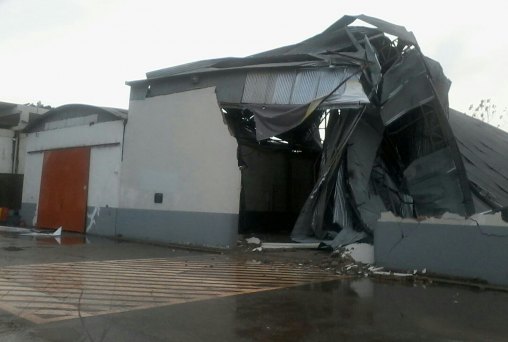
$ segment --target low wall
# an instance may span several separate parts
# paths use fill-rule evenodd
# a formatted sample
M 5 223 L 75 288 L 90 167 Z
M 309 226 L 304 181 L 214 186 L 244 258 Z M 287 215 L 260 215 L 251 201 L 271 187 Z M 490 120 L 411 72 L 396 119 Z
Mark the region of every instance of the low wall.
M 508 224 L 502 221 L 500 213 L 493 215 L 486 215 L 476 216 L 470 219 L 458 218 L 431 219 L 419 222 L 414 220 L 395 218 L 381 218 L 374 232 L 374 244 L 376 264 L 390 270 L 405 271 L 421 271 L 425 268 L 427 273 L 455 277 L 475 279 L 498 285 L 508 285 Z

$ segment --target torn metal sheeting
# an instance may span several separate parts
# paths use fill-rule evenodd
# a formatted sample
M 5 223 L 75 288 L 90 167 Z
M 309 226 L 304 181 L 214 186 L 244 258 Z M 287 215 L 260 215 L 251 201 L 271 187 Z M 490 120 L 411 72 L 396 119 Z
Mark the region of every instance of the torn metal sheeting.
M 62 227 L 60 227 L 53 232 L 49 232 L 33 231 L 27 233 L 23 233 L 19 235 L 27 236 L 44 237 L 60 237 L 62 234 Z
M 37 239 L 44 239 L 46 242 L 46 239 L 51 239 L 51 241 L 56 241 L 59 245 L 62 244 L 62 227 L 60 227 L 54 231 L 50 231 L 46 232 L 38 230 L 31 229 L 25 228 L 1 227 L 0 226 L 0 231 L 15 233 L 19 234 L 19 236 L 27 237 L 31 237 Z
M 0 232 L 15 233 L 27 233 L 31 232 L 31 229 L 27 228 L 16 227 L 4 226 L 0 226 Z
M 475 197 L 477 197 L 485 209 L 500 208 L 508 205 L 508 162 L 507 158 L 508 134 L 501 130 L 454 110 L 450 110 L 449 121 L 454 134 L 457 140 L 458 146 L 464 161 L 464 165 L 468 176 L 468 180 L 472 183 Z
M 389 211 L 402 218 L 413 219 L 424 216 L 439 216 L 447 212 L 467 217 L 481 211 L 499 209 L 508 205 L 508 161 L 505 157 L 508 146 L 508 134 L 449 109 L 448 96 L 450 84 L 439 63 L 423 55 L 413 33 L 400 26 L 375 18 L 361 15 L 343 17 L 321 33 L 299 43 L 274 49 L 243 58 L 226 58 L 197 62 L 147 73 L 146 80 L 130 83 L 135 89 L 136 99 L 213 86 L 227 124 L 238 142 L 238 164 L 242 170 L 242 186 L 240 220 L 243 212 L 255 212 L 256 201 L 264 201 L 269 214 L 280 208 L 294 208 L 290 189 L 297 188 L 307 180 L 303 177 L 293 179 L 294 168 L 288 166 L 301 155 L 310 160 L 315 157 L 315 169 L 307 173 L 307 178 L 313 177 L 314 184 L 296 217 L 291 236 L 294 241 L 314 243 L 321 241 L 333 248 L 362 240 L 370 243 L 382 212 Z M 286 183 L 269 183 L 267 173 L 253 167 L 252 163 L 256 161 L 275 174 L 284 168 Z M 269 200 L 265 199 L 263 186 L 246 186 L 246 177 L 257 176 L 272 186 Z M 271 161 L 259 155 L 280 151 L 280 158 Z M 375 28 L 352 25 L 357 20 L 370 24 Z M 325 137 L 321 144 L 319 133 L 325 123 Z M 284 195 L 274 190 L 279 185 Z
M 342 87 L 338 87 L 342 82 L 350 77 L 357 71 L 350 67 L 341 67 L 329 68 L 320 68 L 284 71 L 280 70 L 268 70 L 252 71 L 248 72 L 242 99 L 242 103 L 263 104 L 280 104 L 301 105 L 312 101 L 317 98 L 333 93 L 326 102 L 334 103 L 334 100 L 341 102 L 356 102 L 361 101 L 367 103 L 369 102 L 368 98 L 363 94 L 363 90 L 357 95 L 355 90 L 355 84 L 361 87 L 358 76 L 353 79 Z

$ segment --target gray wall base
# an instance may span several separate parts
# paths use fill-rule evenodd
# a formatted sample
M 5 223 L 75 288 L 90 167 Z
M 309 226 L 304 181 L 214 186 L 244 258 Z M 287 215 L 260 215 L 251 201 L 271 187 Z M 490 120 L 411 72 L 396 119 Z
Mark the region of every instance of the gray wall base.
M 501 226 L 484 226 L 453 224 L 426 224 L 402 222 L 383 222 L 379 221 L 374 234 L 374 247 L 376 264 L 391 270 L 408 271 L 425 269 L 429 272 L 441 275 L 483 280 L 495 285 L 508 285 L 508 228 Z
M 120 237 L 128 239 L 166 244 L 175 244 L 219 248 L 233 248 L 236 244 L 238 233 L 238 214 L 170 211 L 145 210 L 137 209 L 124 209 L 105 207 L 89 207 L 87 211 L 86 228 L 86 234 L 110 237 Z M 26 221 L 27 226 L 31 226 L 37 205 L 30 203 L 23 203 L 20 213 L 21 217 Z
M 117 209 L 117 225 L 116 234 L 120 237 L 159 243 L 169 243 L 219 248 L 230 248 L 236 245 L 238 226 L 238 214 L 204 213 L 198 212 L 165 211 L 132 209 Z
M 25 223 L 27 227 L 29 227 L 33 226 L 33 219 L 35 215 L 36 208 L 36 204 L 34 203 L 22 203 L 19 213 L 22 219 Z
M 97 235 L 101 236 L 110 237 L 114 237 L 116 234 L 116 228 L 117 208 L 105 207 L 87 207 L 87 216 L 85 230 L 87 234 Z

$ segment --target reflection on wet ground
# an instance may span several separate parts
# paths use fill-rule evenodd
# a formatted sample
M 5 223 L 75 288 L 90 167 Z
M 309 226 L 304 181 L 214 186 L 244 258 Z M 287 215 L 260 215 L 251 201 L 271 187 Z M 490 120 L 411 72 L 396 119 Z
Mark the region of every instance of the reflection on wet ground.
M 198 256 L 193 258 L 173 258 L 96 261 L 26 265 L 0 268 L 0 308 L 36 323 L 40 323 L 127 311 L 131 310 L 248 293 L 270 290 L 313 282 L 319 282 L 337 278 L 338 277 L 313 268 L 295 267 L 280 263 L 265 264 L 247 263 L 221 258 L 212 260 Z
M 436 286 L 424 287 L 393 283 L 379 283 L 367 278 L 353 280 L 340 280 L 309 285 L 246 297 L 236 297 L 236 308 L 233 323 L 236 328 L 233 334 L 242 338 L 260 341 L 273 340 L 298 340 L 302 341 L 351 340 L 401 340 L 405 341 L 424 340 L 434 341 L 439 340 L 505 341 L 508 334 L 508 328 L 504 322 L 508 312 L 508 294 L 500 292 L 479 292 L 464 288 Z M 260 319 L 259 312 L 265 313 Z
M 507 297 L 505 293 L 471 291 L 465 288 L 433 286 L 427 287 L 416 287 L 400 284 L 383 284 L 365 278 L 356 280 L 342 279 L 258 292 L 186 302 L 178 305 L 171 305 L 71 320 L 64 320 L 32 326 L 30 331 L 47 340 L 79 340 L 90 334 L 92 340 L 115 341 L 121 340 L 140 341 L 348 341 L 505 341 L 508 331 L 505 322 L 508 313 Z
M 59 237 L 37 237 L 35 238 L 38 244 L 46 244 L 71 245 L 84 244 L 91 243 L 90 239 L 83 235 L 75 234 L 77 235 L 63 235 Z
M 54 244 L 61 245 L 68 245 L 83 244 L 90 243 L 90 239 L 88 239 L 86 235 L 75 233 L 71 233 L 65 232 L 58 236 L 51 235 L 52 231 L 48 231 L 25 228 L 11 227 L 4 226 L 0 226 L 0 236 L 10 238 L 14 238 L 30 240 L 36 241 L 39 244 L 45 244 L 50 245 Z M 3 249 L 9 251 L 16 251 L 17 249 L 13 247 L 9 249 Z M 34 235 L 39 234 L 41 235 Z
M 237 254 L 213 254 L 94 238 L 92 243 L 68 244 L 46 243 L 40 240 L 2 232 L 0 239 L 0 340 L 31 341 L 268 341 L 371 341 L 412 341 L 416 340 L 441 341 L 459 340 L 484 341 L 505 341 L 508 334 L 508 293 L 472 290 L 466 287 L 385 283 L 366 278 L 346 279 L 312 268 L 288 262 L 262 262 L 254 258 L 259 254 L 252 253 L 252 259 L 237 258 Z
M 10 252 L 15 251 L 13 252 L 17 251 L 20 251 L 24 249 L 19 247 L 14 246 L 10 246 L 8 247 L 3 247 L 3 250 L 6 251 Z

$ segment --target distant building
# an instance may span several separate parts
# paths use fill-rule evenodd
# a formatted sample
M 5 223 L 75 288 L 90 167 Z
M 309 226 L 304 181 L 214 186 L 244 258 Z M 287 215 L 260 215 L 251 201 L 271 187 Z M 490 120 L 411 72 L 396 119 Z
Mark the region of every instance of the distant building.
M 99 226 L 103 235 L 114 235 L 116 208 L 118 208 L 119 178 L 123 147 L 123 137 L 127 111 L 122 109 L 98 107 L 78 104 L 71 104 L 52 109 L 25 127 L 24 131 L 28 134 L 26 145 L 26 173 L 24 182 L 21 215 L 28 223 L 41 228 L 55 228 L 61 226 L 68 231 L 83 232 L 91 232 Z
M 0 102 L 0 208 L 19 209 L 21 204 L 21 194 L 25 162 L 26 134 L 22 133 L 22 129 L 32 121 L 48 110 L 47 108 L 35 105 L 24 105 L 6 102 Z
M 28 124 L 41 115 L 48 111 L 48 108 L 34 105 L 26 105 L 4 102 L 0 102 L 0 173 L 6 173 L 23 174 L 24 168 L 24 162 L 25 134 L 21 133 L 22 129 Z

